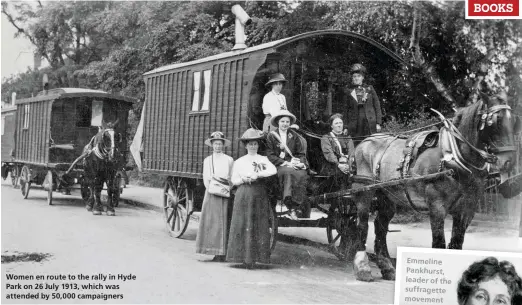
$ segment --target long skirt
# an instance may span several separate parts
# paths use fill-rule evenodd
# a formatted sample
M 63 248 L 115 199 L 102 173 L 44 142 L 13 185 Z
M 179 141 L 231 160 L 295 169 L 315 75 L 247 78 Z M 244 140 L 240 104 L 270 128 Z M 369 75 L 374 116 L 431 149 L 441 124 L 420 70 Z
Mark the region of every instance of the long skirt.
M 227 221 L 228 213 L 228 207 L 229 199 L 211 194 L 206 191 L 203 202 L 200 222 L 196 242 L 196 253 L 211 255 L 226 255 L 227 237 L 228 225 Z
M 269 202 L 263 182 L 256 182 L 250 185 L 246 184 L 240 185 L 235 195 L 233 211 L 226 260 L 231 262 L 252 263 L 256 262 L 263 263 L 270 263 L 270 246 L 269 215 L 270 209 Z
M 354 141 L 354 145 L 357 146 L 361 141 L 362 143 L 363 138 L 370 136 L 372 133 L 370 128 L 369 121 L 366 115 L 366 111 L 365 110 L 364 105 L 359 105 L 358 110 L 357 128 L 355 137 Z
M 278 166 L 277 169 L 277 175 L 279 182 L 279 186 L 283 191 L 283 199 L 289 196 L 291 197 L 293 202 L 300 205 L 305 202 L 307 194 L 306 189 L 309 177 L 306 170 L 296 170 L 293 168 L 285 166 Z

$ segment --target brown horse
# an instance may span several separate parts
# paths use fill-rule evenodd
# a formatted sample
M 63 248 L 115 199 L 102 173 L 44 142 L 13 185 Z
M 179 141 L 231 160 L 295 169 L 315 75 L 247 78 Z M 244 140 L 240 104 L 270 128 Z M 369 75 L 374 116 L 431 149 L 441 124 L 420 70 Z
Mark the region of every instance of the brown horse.
M 354 269 L 358 280 L 372 281 L 366 248 L 369 215 L 373 197 L 380 198 L 375 207 L 377 214 L 374 223 L 376 236 L 374 249 L 383 278 L 393 280 L 395 276 L 395 269 L 391 263 L 386 241 L 389 223 L 395 213 L 397 204 L 405 204 L 419 212 L 427 212 L 430 218 L 433 248 L 445 248 L 444 221 L 447 214 L 451 215 L 453 219 L 452 233 L 448 248 L 453 249 L 462 249 L 466 230 L 473 218 L 479 201 L 485 190 L 485 180 L 489 170 L 493 166 L 502 173 L 508 172 L 513 166 L 515 157 L 514 136 L 514 120 L 511 116 L 511 109 L 499 99 L 483 97 L 477 103 L 459 110 L 452 122 L 444 119 L 445 125 L 439 133 L 439 144 L 421 152 L 409 171 L 410 176 L 419 177 L 449 169 L 453 170 L 453 175 L 443 176 L 438 180 L 419 181 L 370 192 L 358 193 L 354 199 L 358 208 L 357 232 L 351 254 L 355 254 Z M 388 181 L 401 178 L 400 161 L 407 141 L 401 138 L 382 134 L 377 134 L 361 142 L 356 149 L 355 154 L 358 175 L 375 178 L 381 181 Z M 353 183 L 353 188 L 362 187 L 363 183 Z

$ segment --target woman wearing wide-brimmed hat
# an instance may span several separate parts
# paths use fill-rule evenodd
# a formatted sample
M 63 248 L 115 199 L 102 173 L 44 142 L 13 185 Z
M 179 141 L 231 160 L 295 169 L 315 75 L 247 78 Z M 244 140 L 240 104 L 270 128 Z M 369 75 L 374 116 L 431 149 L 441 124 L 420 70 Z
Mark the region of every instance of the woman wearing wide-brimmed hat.
M 268 159 L 276 166 L 279 186 L 282 191 L 282 196 L 283 202 L 289 209 L 291 219 L 298 219 L 297 212 L 302 212 L 305 216 L 308 212 L 306 190 L 308 175 L 309 164 L 306 158 L 306 142 L 296 132 L 291 130 L 290 126 L 295 123 L 296 118 L 293 114 L 286 110 L 281 110 L 271 118 L 271 123 L 276 129 L 268 134 L 267 139 L 267 147 L 266 151 Z
M 243 263 L 249 268 L 253 267 L 256 262 L 265 263 L 270 263 L 270 235 L 269 226 L 270 204 L 264 178 L 275 175 L 277 171 L 274 165 L 264 156 L 257 154 L 260 142 L 265 137 L 262 131 L 251 128 L 244 133 L 240 139 L 246 147 L 248 153 L 234 162 L 231 179 L 233 184 L 238 186 L 235 196 L 227 252 L 227 261 Z
M 265 115 L 265 119 L 263 125 L 263 131 L 266 133 L 276 128 L 271 128 L 270 120 L 273 115 L 281 110 L 287 110 L 286 98 L 281 92 L 283 86 L 287 81 L 282 73 L 275 73 L 270 76 L 268 82 L 264 85 L 272 90 L 266 94 L 263 99 L 263 105 L 262 103 L 263 112 Z
M 346 106 L 344 116 L 347 120 L 348 132 L 352 137 L 356 137 L 356 144 L 361 141 L 361 137 L 368 136 L 374 133 L 381 131 L 382 117 L 382 112 L 380 102 L 376 92 L 372 86 L 364 83 L 364 81 L 367 70 L 362 64 L 357 63 L 352 65 L 350 70 L 352 77 L 352 84 L 345 91 L 343 97 L 343 106 Z
M 212 179 L 216 179 L 226 185 L 231 185 L 230 181 L 233 162 L 233 158 L 223 153 L 223 148 L 229 146 L 231 141 L 225 138 L 224 134 L 219 131 L 215 131 L 204 143 L 213 148 L 213 154 L 204 159 L 203 168 L 203 181 L 206 188 L 203 202 L 200 222 L 196 242 L 196 252 L 209 255 L 215 255 L 213 261 L 225 261 L 228 227 L 228 210 L 229 198 L 216 195 L 209 193 L 209 186 Z

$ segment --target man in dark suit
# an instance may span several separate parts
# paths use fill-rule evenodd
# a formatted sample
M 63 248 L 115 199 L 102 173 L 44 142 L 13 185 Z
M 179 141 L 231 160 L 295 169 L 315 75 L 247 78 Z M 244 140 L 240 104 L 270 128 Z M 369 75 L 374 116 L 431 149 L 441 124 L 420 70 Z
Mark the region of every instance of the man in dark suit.
M 348 134 L 355 138 L 354 141 L 356 145 L 365 137 L 381 131 L 382 117 L 382 113 L 379 99 L 372 85 L 363 84 L 364 78 L 366 74 L 366 68 L 360 64 L 354 64 L 350 70 L 352 77 L 352 84 L 344 90 L 342 105 L 346 107 L 344 117 L 347 118 L 346 124 L 348 128 Z

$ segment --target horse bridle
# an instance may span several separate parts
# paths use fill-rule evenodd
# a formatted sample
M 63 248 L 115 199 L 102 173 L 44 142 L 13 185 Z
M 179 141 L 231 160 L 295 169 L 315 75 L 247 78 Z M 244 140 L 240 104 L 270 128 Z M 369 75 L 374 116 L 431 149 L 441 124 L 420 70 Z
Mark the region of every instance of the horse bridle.
M 105 145 L 103 139 L 104 134 L 107 132 L 110 134 L 111 130 L 114 133 L 114 129 L 113 128 L 104 129 L 101 135 L 101 139 L 97 144 L 93 151 L 98 158 L 101 159 L 105 159 L 103 160 L 109 159 L 110 153 L 114 154 L 115 148 L 116 148 L 115 144 L 114 135 L 115 134 L 110 135 L 113 137 L 111 139 L 112 145 L 113 146 L 108 149 Z
M 481 117 L 479 125 L 479 130 L 483 130 L 486 124 L 490 126 L 497 122 L 497 113 L 502 110 L 507 110 L 511 115 L 512 110 L 509 105 L 496 105 L 481 111 L 478 113 Z M 516 151 L 516 147 L 513 145 L 508 145 L 504 146 L 497 147 L 499 146 L 492 147 L 488 146 L 487 150 L 494 154 L 505 152 L 509 152 Z

